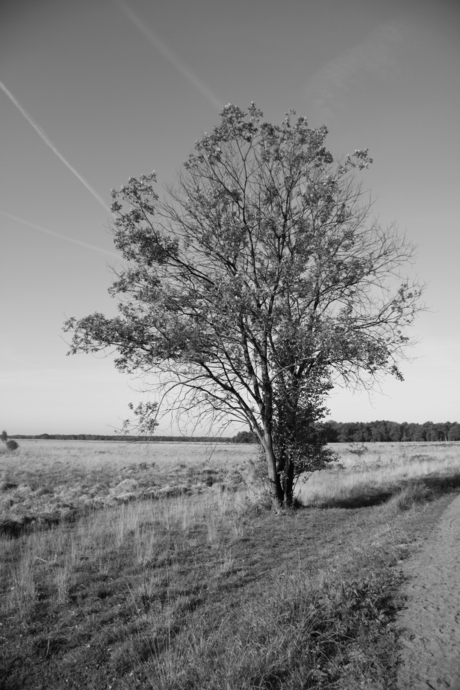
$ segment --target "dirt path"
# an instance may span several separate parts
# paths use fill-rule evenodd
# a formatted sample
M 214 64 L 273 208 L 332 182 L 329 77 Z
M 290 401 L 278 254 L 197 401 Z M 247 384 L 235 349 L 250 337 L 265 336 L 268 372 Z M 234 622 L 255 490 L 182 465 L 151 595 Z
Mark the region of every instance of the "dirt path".
M 460 690 L 460 495 L 452 501 L 443 514 L 440 521 L 421 549 L 404 567 L 405 572 L 410 578 L 404 588 L 404 592 L 407 596 L 407 608 L 401 612 L 399 623 L 404 628 L 402 662 L 398 679 L 399 690 Z

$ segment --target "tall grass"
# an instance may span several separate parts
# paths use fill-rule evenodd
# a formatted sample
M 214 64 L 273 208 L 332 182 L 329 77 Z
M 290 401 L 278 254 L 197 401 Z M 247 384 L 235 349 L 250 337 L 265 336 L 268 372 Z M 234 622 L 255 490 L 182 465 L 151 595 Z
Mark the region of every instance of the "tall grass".
M 356 468 L 343 452 L 343 468 L 316 474 L 300 489 L 299 497 L 308 507 L 278 515 L 266 509 L 263 490 L 222 491 L 219 485 L 199 494 L 130 502 L 85 514 L 77 522 L 28 531 L 15 539 L 0 538 L 0 616 L 5 690 L 73 687 L 172 690 L 335 688 L 391 688 L 394 681 L 398 650 L 397 633 L 393 623 L 401 574 L 397 564 L 408 555 L 425 515 L 437 512 L 437 496 L 460 485 L 459 461 L 452 455 L 435 459 L 411 456 L 383 466 L 379 460 Z
M 396 492 L 404 490 L 408 486 L 421 482 L 434 487 L 440 484 L 454 488 L 460 484 L 460 453 L 452 453 L 450 448 L 441 455 L 433 457 L 424 453 L 408 453 L 406 448 L 398 449 L 400 455 L 391 453 L 395 444 L 390 444 L 388 455 L 383 463 L 381 452 L 374 458 L 370 452 L 361 457 L 358 462 L 343 451 L 343 456 L 339 462 L 339 468 L 316 473 L 305 482 L 299 484 L 297 495 L 299 501 L 305 506 L 352 505 L 354 501 L 358 505 L 372 504 L 381 500 L 386 500 Z

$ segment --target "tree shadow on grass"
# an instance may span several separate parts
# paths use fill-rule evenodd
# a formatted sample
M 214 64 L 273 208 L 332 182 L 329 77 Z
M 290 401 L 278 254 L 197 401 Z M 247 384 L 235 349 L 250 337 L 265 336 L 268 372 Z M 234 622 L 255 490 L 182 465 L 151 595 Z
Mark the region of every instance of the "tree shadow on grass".
M 316 503 L 315 507 L 324 509 L 326 508 L 356 509 L 381 505 L 387 502 L 394 496 L 401 493 L 406 490 L 411 490 L 417 488 L 421 498 L 415 501 L 420 503 L 420 500 L 431 500 L 436 497 L 446 493 L 455 492 L 460 489 L 460 472 L 456 472 L 451 474 L 439 475 L 429 475 L 422 477 L 411 479 L 402 480 L 393 486 L 384 488 L 375 489 L 367 487 L 360 492 L 357 491 L 348 496 L 333 497 L 320 502 Z
M 392 496 L 394 492 L 386 490 L 384 491 L 369 491 L 369 490 L 364 493 L 354 495 L 346 497 L 340 497 L 329 499 L 323 502 L 317 503 L 315 507 L 322 508 L 331 508 L 354 509 L 376 506 L 387 502 Z
M 425 486 L 440 494 L 458 490 L 460 487 L 460 473 L 454 473 L 456 474 L 442 475 L 429 475 L 423 478 L 422 481 Z

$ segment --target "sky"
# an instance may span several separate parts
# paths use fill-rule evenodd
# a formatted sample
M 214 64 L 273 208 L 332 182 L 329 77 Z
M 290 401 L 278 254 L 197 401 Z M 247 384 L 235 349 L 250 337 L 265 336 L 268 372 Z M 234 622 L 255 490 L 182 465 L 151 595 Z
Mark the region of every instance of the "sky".
M 460 292 L 460 216 L 458 212 L 460 149 L 460 4 L 454 0 L 254 0 L 42 0 L 3 0 L 0 6 L 0 425 L 10 433 L 114 433 L 129 412 L 126 403 L 142 401 L 141 383 L 115 371 L 112 356 L 66 356 L 68 345 L 62 327 L 65 318 L 99 312 L 115 316 L 116 303 L 106 292 L 122 262 L 111 241 L 110 189 L 120 187 L 129 179 L 156 169 L 160 184 L 172 182 L 198 137 L 218 124 L 220 109 L 229 102 L 245 108 L 254 100 L 269 121 L 280 122 L 290 108 L 305 116 L 312 127 L 328 126 L 328 149 L 338 157 L 367 146 L 375 163 L 360 178 L 374 200 L 373 212 L 383 226 L 394 222 L 418 248 L 415 265 L 407 270 L 427 284 L 424 300 L 427 307 L 410 331 L 417 343 L 408 353 L 409 361 L 402 363 L 404 383 L 387 378 L 373 394 L 336 389 L 329 398 L 330 418 L 339 421 L 460 421 L 460 324 L 458 304 Z M 158 433 L 178 434 L 186 428 L 164 419 Z

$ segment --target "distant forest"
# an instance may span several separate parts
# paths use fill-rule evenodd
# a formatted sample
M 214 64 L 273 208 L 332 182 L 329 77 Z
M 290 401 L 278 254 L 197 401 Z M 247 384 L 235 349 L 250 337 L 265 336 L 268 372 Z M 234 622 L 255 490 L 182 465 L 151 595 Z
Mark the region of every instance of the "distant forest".
M 328 421 L 321 425 L 325 433 L 327 442 L 331 443 L 338 442 L 359 442 L 363 443 L 374 442 L 415 442 L 460 441 L 460 424 L 453 422 L 434 423 L 430 421 L 421 424 L 404 422 L 400 423 L 382 420 L 365 423 L 343 423 Z
M 359 422 L 342 422 L 328 421 L 319 425 L 325 436 L 325 440 L 330 443 L 404 442 L 413 442 L 460 441 L 460 425 L 456 422 L 444 422 L 440 423 L 426 422 L 422 424 L 404 422 L 400 423 L 382 420 L 367 423 Z M 20 435 L 10 436 L 10 438 L 23 439 L 88 440 L 139 442 L 162 442 L 253 443 L 257 441 L 250 431 L 242 431 L 232 437 L 186 436 L 162 436 L 106 435 L 84 434 L 58 434 Z
M 167 436 L 153 435 L 149 436 L 141 435 L 132 435 L 116 434 L 112 435 L 94 434 L 52 434 L 44 433 L 37 435 L 9 435 L 9 438 L 20 439 L 34 439 L 57 440 L 78 440 L 132 442 L 199 442 L 214 443 L 218 442 L 223 443 L 230 443 L 235 441 L 235 437 L 185 436 Z M 251 442 L 253 442 L 252 435 Z

